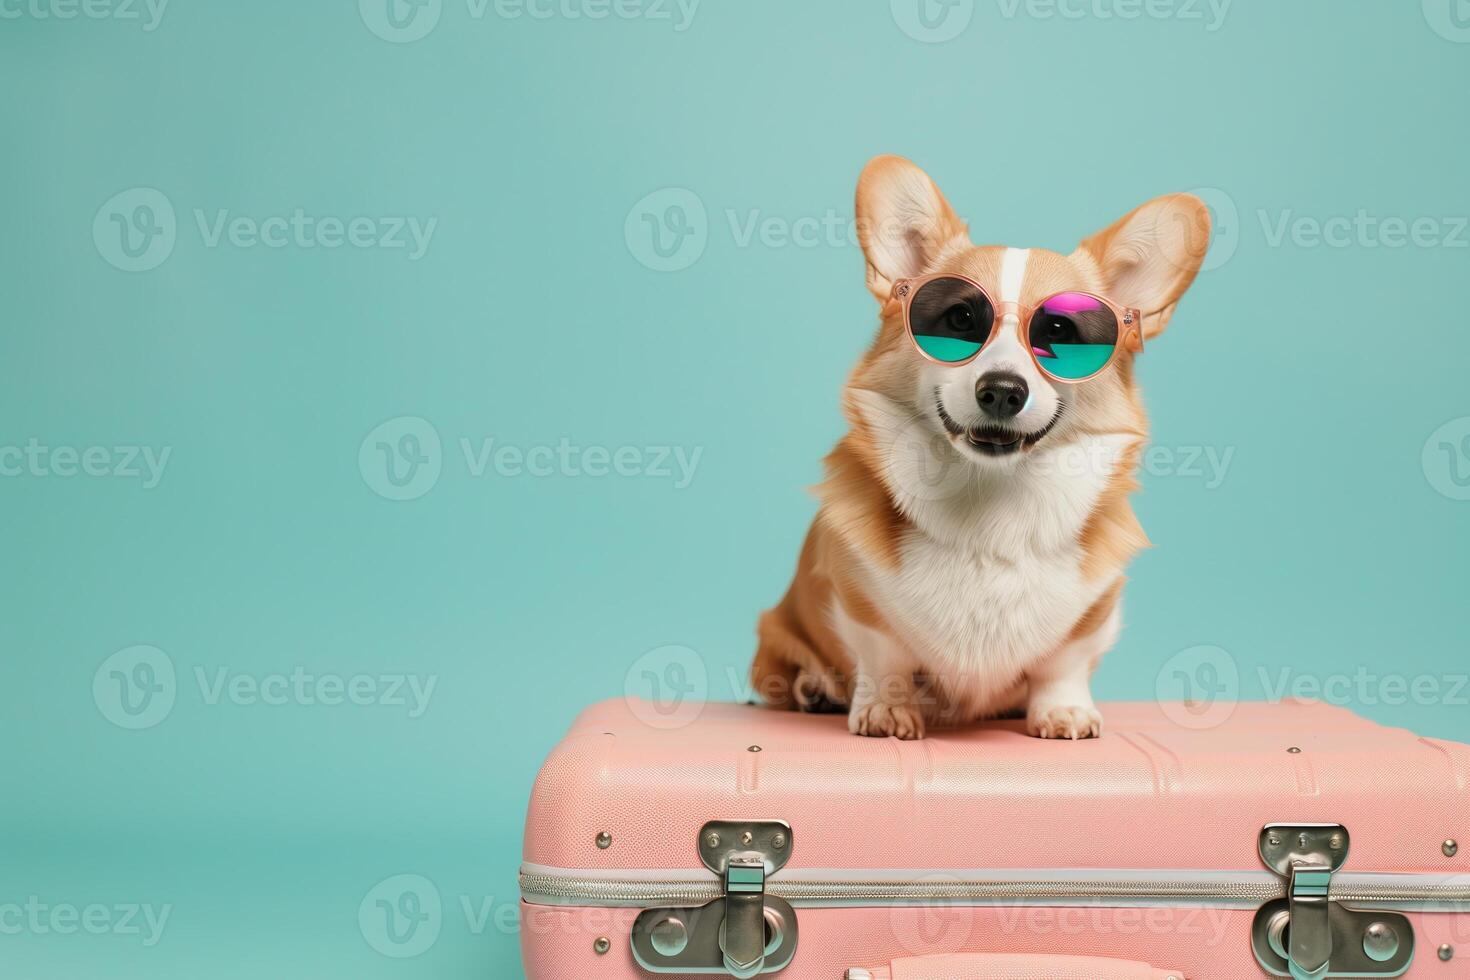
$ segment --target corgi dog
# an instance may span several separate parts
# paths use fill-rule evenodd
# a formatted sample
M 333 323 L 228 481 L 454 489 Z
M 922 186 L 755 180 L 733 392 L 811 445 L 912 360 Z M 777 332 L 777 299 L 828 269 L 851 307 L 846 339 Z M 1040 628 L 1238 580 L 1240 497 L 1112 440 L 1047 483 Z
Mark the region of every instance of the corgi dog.
M 818 509 L 787 595 L 761 617 L 751 681 L 769 706 L 805 711 L 844 710 L 856 735 L 918 739 L 931 727 L 1024 713 L 1028 733 L 1039 738 L 1098 738 L 1104 724 L 1091 695 L 1091 674 L 1119 635 L 1124 572 L 1133 554 L 1149 544 L 1128 502 L 1148 428 L 1134 373 L 1135 356 L 1164 329 L 1200 267 L 1211 234 L 1208 208 L 1191 194 L 1167 195 L 1143 204 L 1066 255 L 1041 249 L 976 245 L 929 175 L 904 158 L 885 156 L 870 161 L 857 183 L 856 212 L 868 286 L 881 307 L 877 335 L 848 380 L 841 403 L 850 429 L 826 458 Z

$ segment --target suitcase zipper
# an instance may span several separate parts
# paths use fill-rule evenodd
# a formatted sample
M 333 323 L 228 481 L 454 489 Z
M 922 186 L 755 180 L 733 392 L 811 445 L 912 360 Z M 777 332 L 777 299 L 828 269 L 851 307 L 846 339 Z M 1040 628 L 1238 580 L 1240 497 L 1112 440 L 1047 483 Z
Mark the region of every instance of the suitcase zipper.
M 1136 872 L 1127 878 L 1117 871 L 1105 877 L 1086 871 L 1044 879 L 1005 876 L 958 879 L 949 874 L 938 872 L 891 879 L 874 878 L 842 880 L 837 877 L 777 877 L 766 883 L 767 893 L 799 906 L 819 907 L 828 904 L 899 904 L 943 901 L 992 903 L 1042 901 L 1050 903 L 1119 901 L 1157 904 L 1177 901 L 1251 907 L 1287 897 L 1287 883 L 1277 877 L 1255 873 L 1228 875 L 1201 872 L 1191 880 L 1186 872 Z M 719 882 L 630 877 L 622 879 L 592 877 L 572 871 L 528 867 L 519 874 L 523 900 L 533 904 L 638 907 L 705 904 L 725 894 Z M 1464 876 L 1339 874 L 1332 880 L 1332 901 L 1405 909 L 1470 911 L 1470 880 Z

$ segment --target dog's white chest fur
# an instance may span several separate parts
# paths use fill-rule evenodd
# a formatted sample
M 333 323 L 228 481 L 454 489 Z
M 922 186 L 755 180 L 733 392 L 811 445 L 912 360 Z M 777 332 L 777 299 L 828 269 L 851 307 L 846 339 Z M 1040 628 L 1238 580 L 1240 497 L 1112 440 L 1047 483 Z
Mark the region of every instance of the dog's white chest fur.
M 899 636 L 887 639 L 857 628 L 837 609 L 839 633 L 859 660 L 895 656 L 871 647 L 896 640 L 918 668 L 936 677 L 941 685 L 976 715 L 1002 709 L 1029 666 L 1059 649 L 1091 606 L 1111 583 L 1084 580 L 1081 532 L 1109 481 L 1126 440 L 1119 437 L 1094 437 L 1077 444 L 1027 455 L 1011 472 L 987 474 L 967 466 L 963 485 L 895 497 L 918 529 L 905 539 L 897 569 L 865 562 L 865 587 Z M 935 461 L 897 454 L 890 461 L 889 477 L 895 488 L 922 486 L 911 467 L 933 466 Z
M 922 655 L 966 672 L 985 671 L 1011 678 L 1035 657 L 1055 650 L 1093 600 L 1080 577 L 1080 554 L 1069 548 L 1053 554 L 1018 554 L 1011 561 L 981 554 L 959 546 L 916 536 L 906 544 L 900 568 L 880 582 L 880 590 Z

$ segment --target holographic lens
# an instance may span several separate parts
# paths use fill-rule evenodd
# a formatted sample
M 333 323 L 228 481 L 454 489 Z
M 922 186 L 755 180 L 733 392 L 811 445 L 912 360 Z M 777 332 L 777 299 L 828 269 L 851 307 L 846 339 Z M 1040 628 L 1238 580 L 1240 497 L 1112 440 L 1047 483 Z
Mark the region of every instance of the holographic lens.
M 1027 331 L 1031 351 L 1039 367 L 1057 380 L 1074 381 L 1086 379 L 1100 372 L 1112 359 L 1119 340 L 1119 323 L 1113 310 L 1099 298 L 1083 292 L 1068 292 L 1054 295 L 1042 302 L 1032 314 Z

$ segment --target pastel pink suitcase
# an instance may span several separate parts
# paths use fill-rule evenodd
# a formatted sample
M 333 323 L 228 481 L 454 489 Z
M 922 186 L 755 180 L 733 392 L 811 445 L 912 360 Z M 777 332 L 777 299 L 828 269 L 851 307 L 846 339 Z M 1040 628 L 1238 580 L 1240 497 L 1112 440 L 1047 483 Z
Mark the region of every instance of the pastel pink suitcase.
M 544 766 L 530 802 L 521 879 L 523 960 L 530 980 L 630 980 L 634 978 L 775 975 L 792 980 L 1245 980 L 1262 976 L 1470 978 L 1470 856 L 1455 841 L 1470 841 L 1470 747 L 1371 724 L 1340 708 L 1304 703 L 1218 705 L 1202 716 L 1181 705 L 1106 704 L 1104 737 L 1078 743 L 1027 738 L 1020 722 L 992 722 L 911 742 L 850 736 L 843 719 L 712 703 L 668 718 L 647 702 L 616 700 L 586 710 Z

